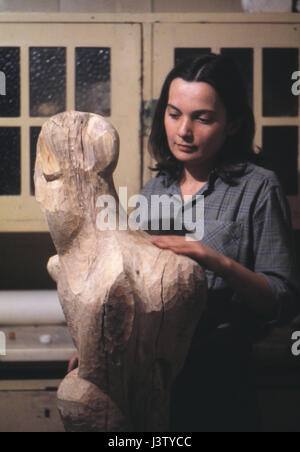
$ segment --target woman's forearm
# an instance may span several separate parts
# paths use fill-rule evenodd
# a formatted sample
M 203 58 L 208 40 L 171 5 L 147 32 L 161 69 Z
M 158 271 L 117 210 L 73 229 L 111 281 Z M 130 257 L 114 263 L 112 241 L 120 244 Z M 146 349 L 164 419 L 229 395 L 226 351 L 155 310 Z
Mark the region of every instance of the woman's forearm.
M 220 275 L 230 286 L 235 291 L 243 298 L 250 308 L 258 314 L 266 317 L 271 320 L 276 317 L 276 303 L 270 287 L 265 277 L 252 271 L 235 261 L 220 254 L 220 256 L 216 266 L 216 273 Z
M 276 303 L 270 287 L 264 276 L 253 272 L 237 262 L 216 251 L 210 247 L 200 242 L 187 240 L 184 238 L 176 236 L 153 236 L 150 239 L 153 244 L 163 249 L 169 249 L 178 254 L 182 254 L 192 258 L 202 265 L 220 276 L 229 284 L 231 288 L 243 298 L 250 308 L 258 314 L 271 320 L 276 317 Z

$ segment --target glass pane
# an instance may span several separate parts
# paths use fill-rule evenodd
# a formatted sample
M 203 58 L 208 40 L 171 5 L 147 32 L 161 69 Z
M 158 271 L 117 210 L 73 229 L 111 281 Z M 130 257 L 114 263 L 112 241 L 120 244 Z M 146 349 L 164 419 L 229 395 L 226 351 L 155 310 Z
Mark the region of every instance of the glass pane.
M 49 117 L 58 113 L 66 110 L 66 49 L 59 47 L 45 47 L 41 48 L 35 47 L 30 49 L 30 115 L 33 117 Z
M 20 161 L 20 128 L 16 127 L 0 128 L 0 195 L 20 195 L 21 189 L 20 184 L 21 184 Z
M 253 106 L 253 57 L 254 53 L 252 48 L 223 48 L 220 53 L 223 55 L 229 56 L 234 59 L 244 79 L 246 86 L 250 105 Z
M 294 126 L 271 126 L 263 128 L 263 147 L 267 162 L 267 167 L 276 173 L 283 186 L 286 195 L 298 195 L 298 176 L 297 172 L 298 162 L 298 127 Z
M 6 95 L 0 95 L 0 117 L 20 117 L 20 48 L 1 47 L 0 50 L 0 60 L 1 82 L 2 86 L 5 90 Z M 2 88 L 1 93 L 5 92 Z
M 197 58 L 197 57 L 211 52 L 211 48 L 175 48 L 175 66 L 177 65 L 186 59 L 191 58 Z
M 30 130 L 30 161 L 31 189 L 31 195 L 35 195 L 34 178 L 34 171 L 36 155 L 36 148 L 39 135 L 40 131 L 41 131 L 41 127 L 31 127 Z
M 272 48 L 263 50 L 263 115 L 267 117 L 274 117 L 285 116 L 294 117 L 298 115 L 298 97 L 293 95 L 292 90 L 292 74 L 298 70 L 298 49 L 288 48 Z
M 76 109 L 80 111 L 90 112 L 106 116 L 111 116 L 111 55 L 110 48 L 80 48 L 76 48 Z

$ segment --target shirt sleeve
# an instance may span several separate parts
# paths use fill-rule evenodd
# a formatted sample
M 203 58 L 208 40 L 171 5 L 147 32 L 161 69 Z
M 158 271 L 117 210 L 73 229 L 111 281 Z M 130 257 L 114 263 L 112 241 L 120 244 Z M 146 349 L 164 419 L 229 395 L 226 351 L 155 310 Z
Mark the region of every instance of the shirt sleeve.
M 300 302 L 300 291 L 299 278 L 296 258 L 294 238 L 292 226 L 290 207 L 281 187 L 280 183 L 277 185 L 269 184 L 265 190 L 263 195 L 254 212 L 253 221 L 253 239 L 254 271 L 259 274 L 263 275 L 269 284 L 277 304 L 277 316 L 272 323 L 283 324 L 289 321 L 299 312 Z

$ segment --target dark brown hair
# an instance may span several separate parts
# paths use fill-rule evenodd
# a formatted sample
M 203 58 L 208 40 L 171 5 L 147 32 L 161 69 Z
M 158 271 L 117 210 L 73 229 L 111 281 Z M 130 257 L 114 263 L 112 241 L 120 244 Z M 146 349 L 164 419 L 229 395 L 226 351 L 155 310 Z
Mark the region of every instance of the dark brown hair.
M 163 85 L 161 93 L 155 112 L 149 142 L 149 151 L 151 155 L 157 162 L 155 168 L 149 168 L 153 171 L 167 172 L 171 179 L 180 180 L 183 172 L 183 163 L 178 161 L 172 154 L 169 148 L 164 123 L 165 112 L 168 102 L 170 85 L 174 79 L 179 78 L 189 82 L 204 82 L 209 84 L 216 90 L 224 105 L 226 110 L 228 121 L 239 121 L 239 128 L 234 136 L 228 136 L 222 148 L 217 155 L 215 163 L 215 168 L 221 178 L 226 182 L 234 185 L 234 178 L 242 176 L 246 167 L 245 163 L 249 161 L 258 164 L 262 164 L 262 160 L 254 149 L 255 122 L 252 109 L 249 104 L 247 92 L 243 79 L 233 59 L 229 57 L 210 53 L 194 59 L 189 59 L 182 62 L 169 73 Z

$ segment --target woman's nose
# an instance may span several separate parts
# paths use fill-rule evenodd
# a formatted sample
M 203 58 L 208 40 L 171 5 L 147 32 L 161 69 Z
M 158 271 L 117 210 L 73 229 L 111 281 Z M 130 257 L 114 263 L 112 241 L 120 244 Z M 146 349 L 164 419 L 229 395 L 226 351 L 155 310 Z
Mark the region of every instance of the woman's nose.
M 193 136 L 192 125 L 190 119 L 186 118 L 182 118 L 182 119 L 179 124 L 178 133 L 179 137 L 187 141 L 193 141 Z

